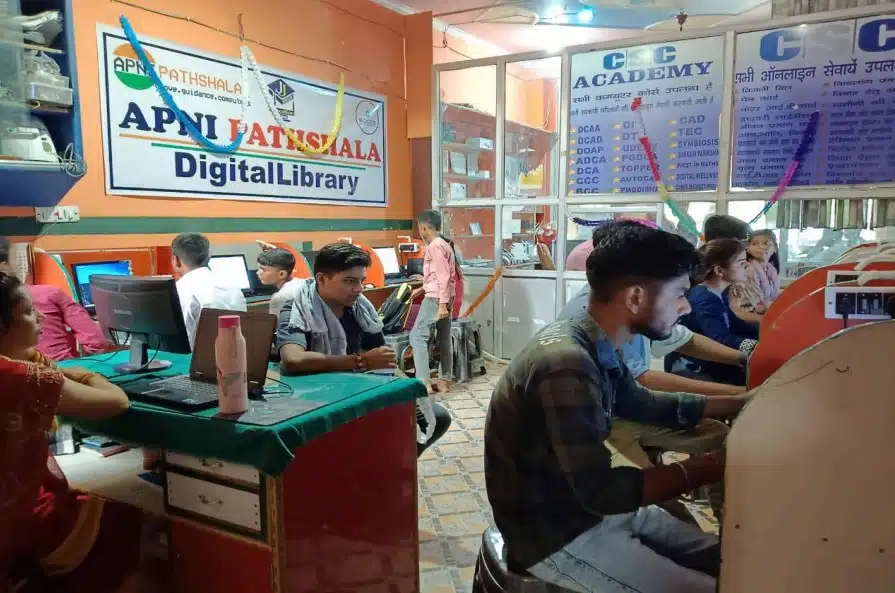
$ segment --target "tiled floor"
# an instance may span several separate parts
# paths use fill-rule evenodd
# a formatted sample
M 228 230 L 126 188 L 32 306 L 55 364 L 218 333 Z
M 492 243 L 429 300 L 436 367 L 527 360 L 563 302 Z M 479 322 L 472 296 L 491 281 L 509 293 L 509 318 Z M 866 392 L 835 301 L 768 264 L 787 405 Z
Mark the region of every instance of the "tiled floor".
M 419 459 L 419 518 L 421 593 L 467 593 L 471 590 L 475 561 L 482 533 L 493 520 L 485 489 L 483 466 L 483 430 L 486 412 L 494 385 L 505 367 L 498 365 L 489 365 L 487 374 L 463 385 L 455 385 L 450 393 L 437 399 L 447 407 L 453 418 L 453 423 L 448 433 Z M 716 525 L 707 506 L 688 505 L 704 529 L 715 529 Z

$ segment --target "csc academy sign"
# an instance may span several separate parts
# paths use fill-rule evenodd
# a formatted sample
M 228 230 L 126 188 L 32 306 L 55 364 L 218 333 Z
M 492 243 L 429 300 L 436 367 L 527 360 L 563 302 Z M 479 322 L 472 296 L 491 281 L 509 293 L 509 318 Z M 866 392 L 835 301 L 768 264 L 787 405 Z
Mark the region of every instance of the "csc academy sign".
M 162 99 L 121 30 L 97 26 L 106 187 L 107 194 L 386 206 L 387 182 L 385 130 L 386 99 L 381 95 L 346 89 L 341 130 L 329 149 L 322 154 L 301 153 L 276 123 L 260 93 L 269 92 L 280 115 L 303 142 L 315 149 L 326 144 L 335 112 L 337 86 L 281 72 L 264 70 L 265 89 L 259 89 L 252 76 L 250 105 L 246 113 L 247 131 L 240 147 L 232 154 L 211 153 L 195 143 Z M 176 102 L 210 141 L 223 147 L 233 141 L 239 130 L 241 75 L 240 62 L 148 38 L 140 38 L 147 56 Z

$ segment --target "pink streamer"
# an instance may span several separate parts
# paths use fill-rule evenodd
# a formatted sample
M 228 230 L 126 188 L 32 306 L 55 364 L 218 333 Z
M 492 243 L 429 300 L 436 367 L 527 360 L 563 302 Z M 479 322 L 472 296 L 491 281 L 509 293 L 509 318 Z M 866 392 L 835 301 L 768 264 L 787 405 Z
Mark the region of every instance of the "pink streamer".
M 771 206 L 777 202 L 785 191 L 795 174 L 799 166 L 800 162 L 795 160 L 790 163 L 788 168 L 771 198 L 770 198 L 769 203 Z

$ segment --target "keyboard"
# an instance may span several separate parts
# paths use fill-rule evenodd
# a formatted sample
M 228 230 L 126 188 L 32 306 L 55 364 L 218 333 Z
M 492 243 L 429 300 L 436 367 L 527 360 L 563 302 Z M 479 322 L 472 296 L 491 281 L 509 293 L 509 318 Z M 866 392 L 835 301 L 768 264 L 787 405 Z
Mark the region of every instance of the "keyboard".
M 217 397 L 217 385 L 193 380 L 187 375 L 179 376 L 158 380 L 152 383 L 154 387 L 186 392 L 193 396 L 199 396 L 200 398 L 211 397 Z
M 135 381 L 122 386 L 127 395 L 131 398 L 152 403 L 195 409 L 214 406 L 218 402 L 217 386 L 213 383 L 207 383 L 191 380 L 187 374 L 163 379 L 148 378 Z

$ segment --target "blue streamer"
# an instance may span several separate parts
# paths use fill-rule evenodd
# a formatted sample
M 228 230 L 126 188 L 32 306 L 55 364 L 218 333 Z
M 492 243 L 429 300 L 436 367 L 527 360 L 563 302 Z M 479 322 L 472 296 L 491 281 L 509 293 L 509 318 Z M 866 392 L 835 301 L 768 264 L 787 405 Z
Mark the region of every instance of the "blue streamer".
M 188 116 L 180 109 L 160 78 L 153 65 L 149 60 L 142 46 L 128 20 L 125 16 L 121 14 L 120 22 L 127 38 L 166 106 L 172 110 L 180 124 L 186 129 L 192 139 L 211 152 L 229 154 L 235 152 L 241 144 L 245 134 L 245 130 L 240 130 L 234 140 L 229 145 L 218 145 L 212 142 L 199 130 Z

